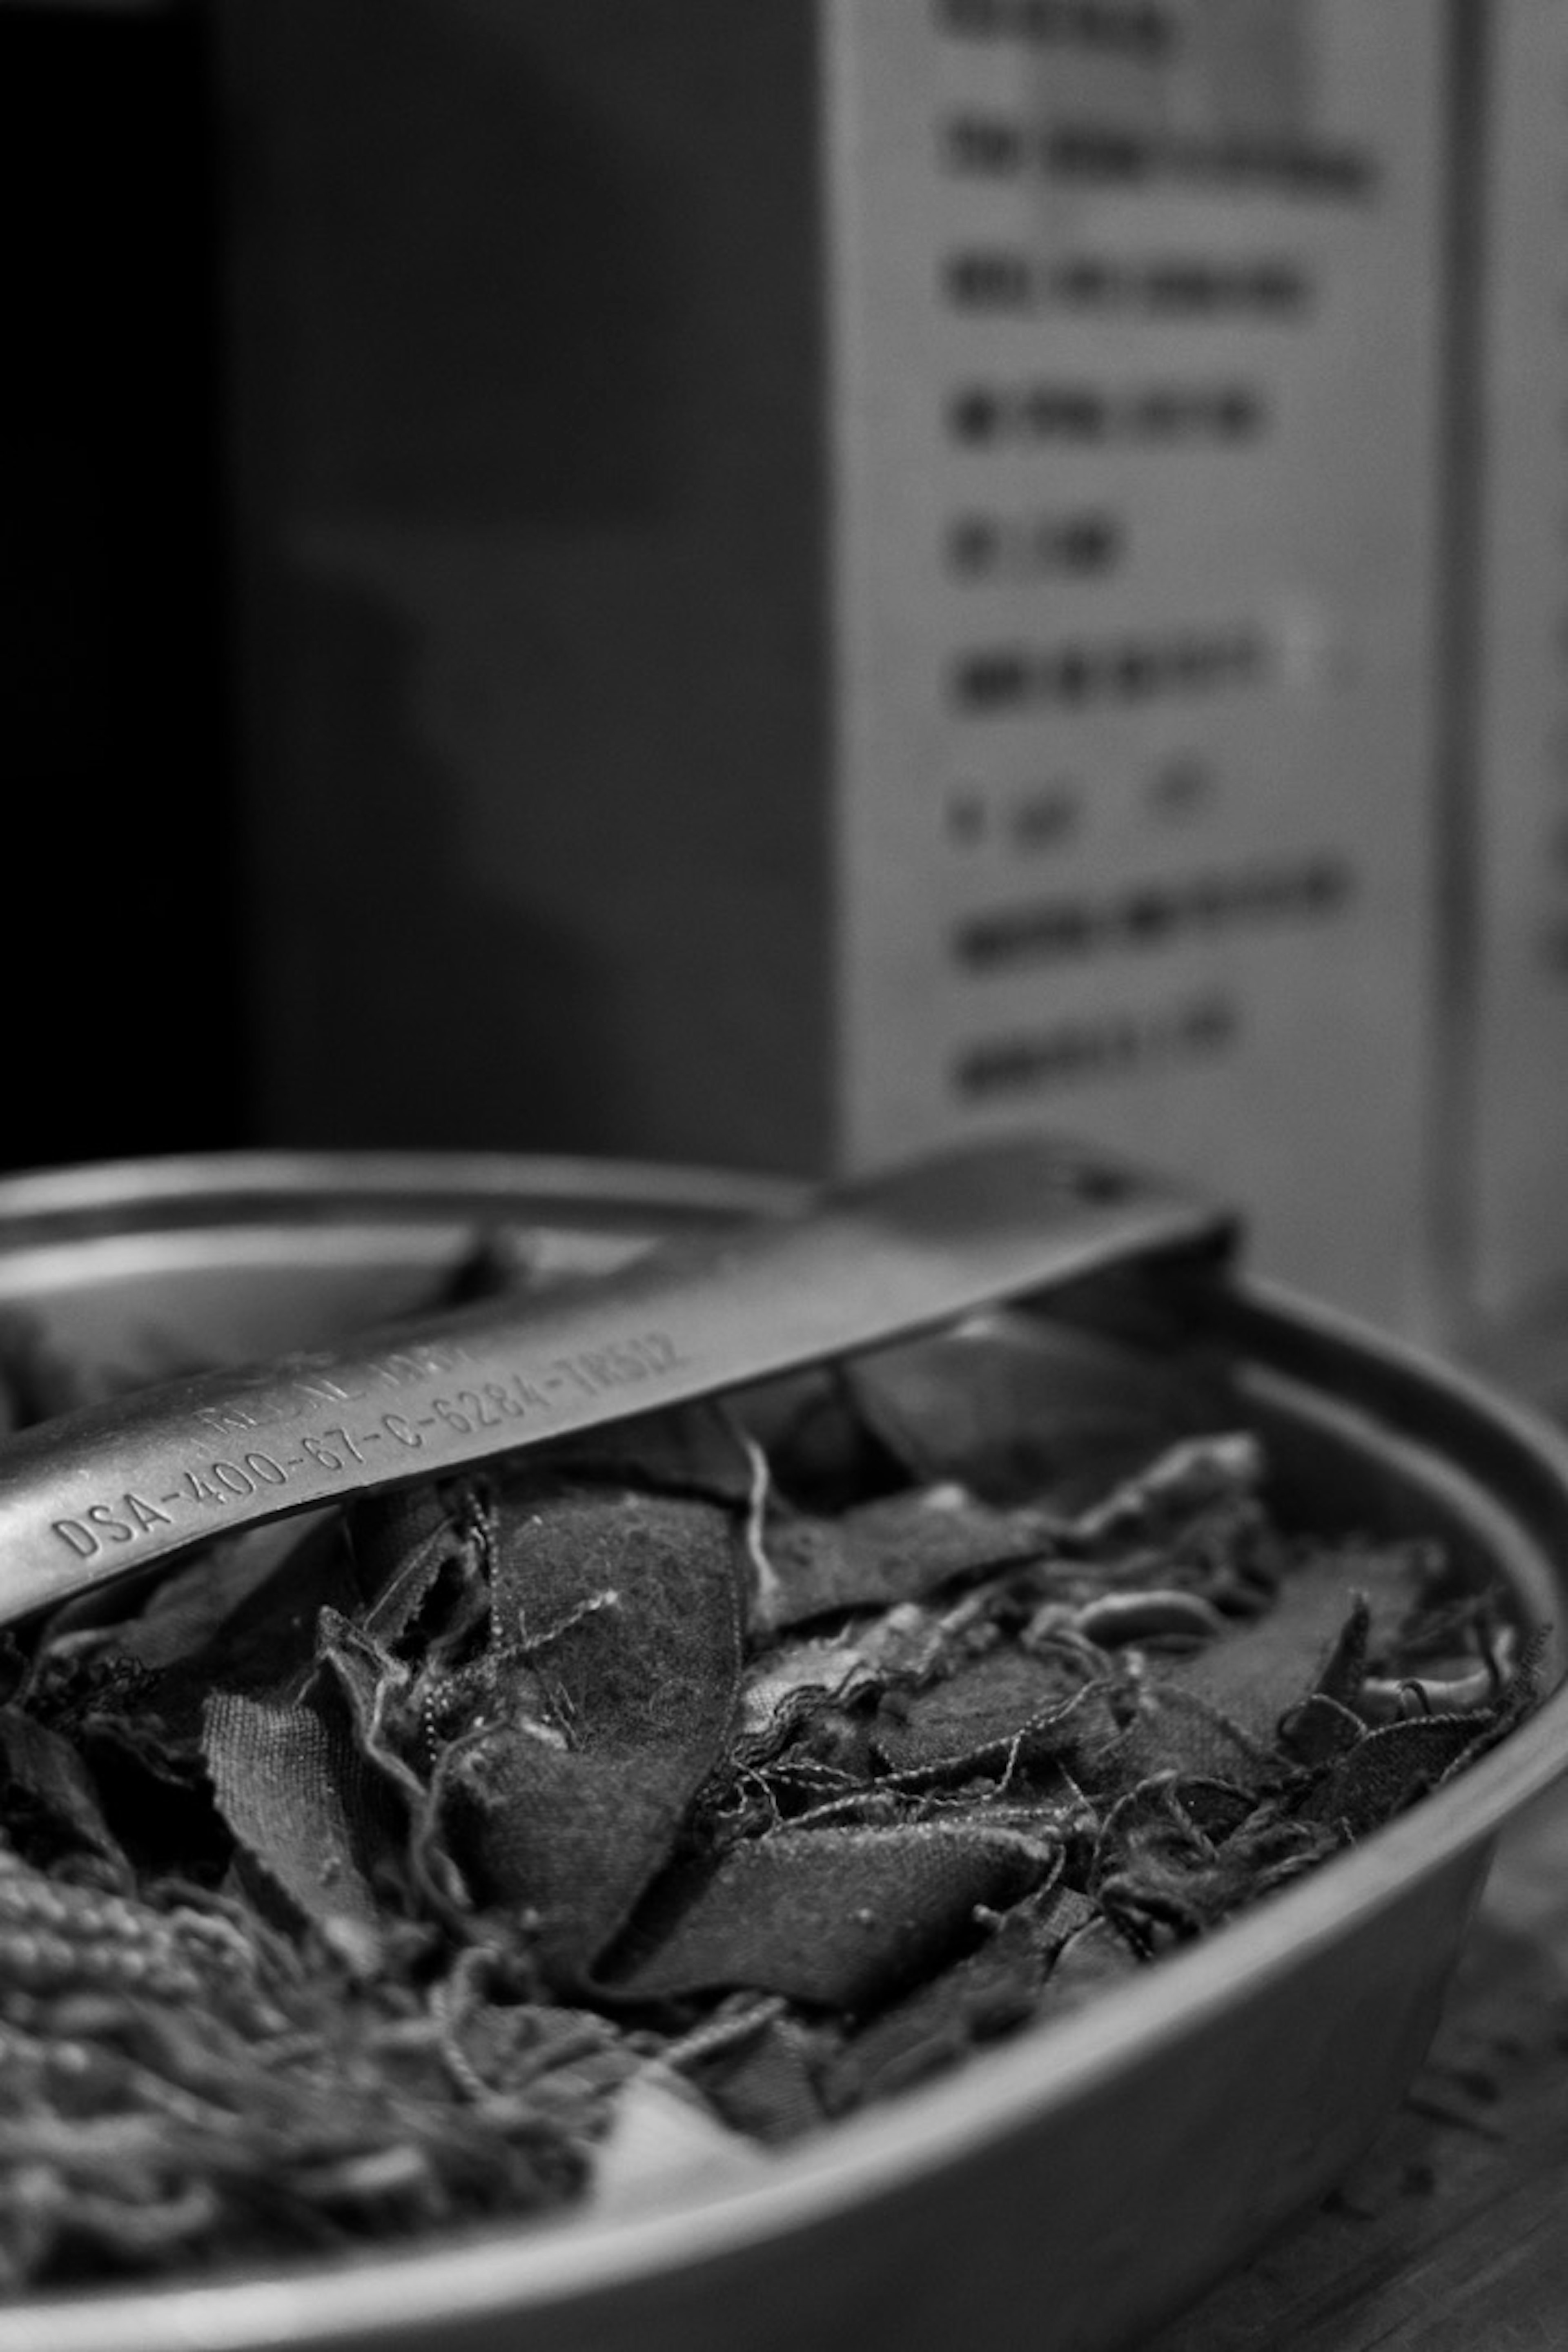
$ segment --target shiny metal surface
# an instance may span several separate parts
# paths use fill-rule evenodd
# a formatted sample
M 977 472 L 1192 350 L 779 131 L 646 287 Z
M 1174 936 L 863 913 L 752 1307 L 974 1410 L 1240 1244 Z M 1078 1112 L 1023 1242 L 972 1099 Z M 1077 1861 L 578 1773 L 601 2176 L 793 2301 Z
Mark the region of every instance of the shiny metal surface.
M 762 2164 L 732 2186 L 613 2216 L 596 2213 L 357 2263 L 0 2307 L 0 2352 L 406 2352 L 435 2345 L 464 2352 L 1104 2352 L 1131 2345 L 1340 2175 L 1396 2102 L 1427 2040 L 1500 1827 L 1568 1765 L 1568 1696 L 1558 1687 L 1531 1720 L 1462 1777 L 1329 1866 L 1077 2016 L 1017 2035 L 945 2078 Z M 194 1170 L 189 1216 L 154 1169 L 120 1171 L 121 1201 L 48 1204 L 42 1175 L 8 1248 L 0 1186 L 0 1304 L 23 1301 L 56 1340 L 123 1361 L 148 1338 L 177 1349 L 225 1338 L 230 1360 L 282 1344 L 323 1345 L 354 1315 L 397 1312 L 470 1220 L 508 1206 L 524 1228 L 542 1198 L 525 1160 L 477 1195 L 415 1178 L 357 1199 L 350 1163 L 316 1162 L 276 1165 L 271 1185 L 204 1199 Z M 1249 1394 L 1294 1506 L 1323 1524 L 1391 1534 L 1429 1527 L 1507 1577 L 1529 1622 L 1560 1622 L 1568 1610 L 1568 1445 L 1560 1433 L 1448 1368 L 1305 1302 L 1242 1281 L 1212 1296 L 1215 1328 L 1239 1349 Z M 668 1227 L 634 1175 L 596 1170 L 574 1219 L 557 1196 L 545 1222 L 561 1265 L 609 1263 Z M 766 1200 L 709 1179 L 704 1214 L 728 1219 Z
M 211 1535 L 427 1476 L 664 1404 L 681 1402 L 940 1325 L 967 1312 L 1144 1255 L 1226 1247 L 1235 1222 L 1179 1188 L 1031 1139 L 973 1146 L 829 1191 L 806 1205 L 722 1234 L 684 1238 L 599 1276 L 402 1321 L 369 1338 L 139 1390 L 0 1445 L 0 1624 L 128 1572 Z

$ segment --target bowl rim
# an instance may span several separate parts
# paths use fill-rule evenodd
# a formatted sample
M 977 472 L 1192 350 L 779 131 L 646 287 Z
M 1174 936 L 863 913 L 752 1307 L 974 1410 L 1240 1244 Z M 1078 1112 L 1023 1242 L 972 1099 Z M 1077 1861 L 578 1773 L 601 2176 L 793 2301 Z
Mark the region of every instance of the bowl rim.
M 585 1209 L 630 1221 L 649 1214 L 700 1219 L 785 1210 L 798 1204 L 812 1189 L 805 1179 L 672 1161 L 488 1150 L 278 1149 L 158 1155 L 22 1170 L 0 1176 L 0 1250 L 26 1245 L 41 1237 L 96 1229 L 132 1234 L 171 1223 L 225 1223 L 247 1208 L 280 1217 L 345 1206 L 361 1214 L 487 1199 L 567 1215 Z

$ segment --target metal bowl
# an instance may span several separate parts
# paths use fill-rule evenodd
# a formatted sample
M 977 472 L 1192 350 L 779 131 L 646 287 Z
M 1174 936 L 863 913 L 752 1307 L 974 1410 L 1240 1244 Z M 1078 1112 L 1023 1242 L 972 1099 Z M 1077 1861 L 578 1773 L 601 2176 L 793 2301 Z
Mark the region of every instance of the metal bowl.
M 537 2352 L 946 2352 L 963 2343 L 999 2352 L 1111 2352 L 1173 2314 L 1342 2174 L 1394 2106 L 1425 2052 L 1501 1826 L 1568 1766 L 1568 1689 L 1557 1686 L 1531 1718 L 1458 1779 L 1342 1856 L 1081 2012 L 1019 2033 L 957 2071 L 761 2163 L 743 2181 L 632 2210 L 502 2228 L 483 2238 L 206 2284 L 41 2299 L 0 2310 L 0 2352 L 144 2352 L 420 2347 Z M 313 1343 L 416 1307 L 479 1225 L 514 1228 L 554 1264 L 605 1265 L 673 1229 L 784 1207 L 795 1188 L 680 1170 L 502 1156 L 390 1155 L 365 1157 L 219 1156 L 47 1172 L 0 1181 L 0 1306 L 26 1305 L 58 1348 L 89 1363 L 237 1359 Z M 1241 1278 L 1212 1305 L 1296 1507 L 1319 1523 L 1386 1535 L 1429 1530 L 1508 1580 L 1528 1621 L 1561 1619 L 1568 1577 L 1568 1443 L 1550 1426 L 1441 1362 L 1294 1296 Z

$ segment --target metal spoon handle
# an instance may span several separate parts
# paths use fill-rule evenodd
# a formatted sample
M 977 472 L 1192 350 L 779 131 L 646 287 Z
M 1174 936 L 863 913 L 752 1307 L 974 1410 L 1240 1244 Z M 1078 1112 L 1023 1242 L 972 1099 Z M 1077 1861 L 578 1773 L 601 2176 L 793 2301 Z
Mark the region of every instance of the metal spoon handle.
M 407 1320 L 331 1348 L 163 1384 L 54 1420 L 0 1446 L 0 1623 L 213 1535 L 455 1469 L 516 1449 L 901 1338 L 1123 1261 L 1178 1251 L 1226 1252 L 1237 1238 L 1235 1217 L 1175 1185 L 1065 1144 L 1031 1138 L 959 1149 L 824 1191 L 801 1212 L 652 1250 L 616 1273 Z

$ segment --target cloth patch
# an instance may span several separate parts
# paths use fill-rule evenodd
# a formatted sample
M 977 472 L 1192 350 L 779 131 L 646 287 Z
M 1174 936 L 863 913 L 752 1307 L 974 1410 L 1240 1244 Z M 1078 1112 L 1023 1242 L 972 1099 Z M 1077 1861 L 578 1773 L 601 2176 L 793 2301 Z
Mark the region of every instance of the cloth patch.
M 907 1486 L 909 1481 L 897 1456 L 883 1445 L 858 1409 L 842 1365 L 816 1366 L 732 1392 L 729 1401 L 739 1423 L 766 1455 L 775 1489 L 789 1504 L 806 1513 L 831 1514 Z
M 356 1612 L 363 1597 L 350 1550 L 336 1516 L 309 1516 L 222 1539 L 195 1563 L 177 1567 L 135 1619 L 104 1630 L 101 1654 L 138 1663 L 154 1677 L 146 1690 L 146 1710 L 156 1717 L 164 1744 L 174 1750 L 199 1747 L 203 1707 L 214 1688 L 226 1688 L 280 1702 L 298 1696 L 313 1662 L 317 1615 L 324 1604 Z
M 1044 1879 L 1050 1863 L 1038 1850 L 1010 1837 L 931 1824 L 889 1830 L 783 1830 L 732 1849 L 723 1859 L 678 1874 L 634 1927 L 605 1971 L 605 1988 L 626 1999 L 645 2002 L 736 1986 L 780 1993 L 810 2004 L 856 2011 L 927 1974 L 974 1936 L 976 1906 L 1003 1908 Z
M 470 1482 L 452 1481 L 363 1498 L 350 1514 L 349 1530 L 363 1592 L 363 1607 L 356 1613 L 364 1632 L 380 1643 L 395 1643 L 405 1635 L 444 1576 L 459 1586 L 477 1583 L 486 1568 L 482 1508 L 478 1492 Z
M 1247 1790 L 1219 1781 L 1168 1776 L 1144 1782 L 1119 1802 L 1102 1826 L 1089 1881 L 1100 1910 L 1140 1957 L 1151 1957 L 1166 1943 L 1191 1938 L 1324 1856 L 1332 1842 L 1311 1822 L 1289 1819 L 1271 1801 L 1255 1804 Z
M 690 1499 L 588 1493 L 499 1506 L 494 1544 L 492 1647 L 496 1656 L 494 1717 L 471 1731 L 447 1781 L 454 1842 L 471 1861 L 481 1900 L 525 1910 L 536 1924 L 536 1953 L 547 1981 L 559 1991 L 585 1986 L 597 1957 L 669 1853 L 691 1799 L 720 1759 L 735 1712 L 740 1674 L 740 1609 L 734 1527 L 717 1507 Z M 529 1669 L 529 1706 L 509 1707 L 509 1661 Z
M 1060 2020 L 1074 2014 L 1135 1977 L 1145 1964 L 1109 1917 L 1096 1915 L 1065 1941 L 1037 2005 L 1036 2014 L 1041 2019 Z
M 1372 1730 L 1335 1761 L 1296 1809 L 1298 1819 L 1331 1823 L 1347 1839 L 1360 1838 L 1440 1780 L 1468 1750 L 1481 1743 L 1494 1728 L 1490 1718 L 1462 1716 L 1417 1717 Z
M 75 1745 L 16 1706 L 0 1706 L 0 1767 L 4 1779 L 5 1817 L 12 1836 L 32 1859 L 44 1863 L 86 1853 L 108 1868 L 113 1882 L 123 1883 L 131 1876 L 126 1859 L 105 1818 L 91 1774 Z
M 715 2052 L 687 2065 L 691 2078 L 712 2106 L 732 2128 L 744 2132 L 765 2146 L 783 2146 L 820 2126 L 828 2114 L 817 2081 L 818 2070 L 811 2031 L 794 2017 L 773 2017 L 740 2039 L 723 2042 Z
M 753 1461 L 738 1422 L 721 1401 L 700 1400 L 669 1406 L 563 1440 L 552 1447 L 552 1467 L 561 1477 L 574 1484 L 628 1486 L 744 1507 L 755 1475 Z
M 594 2204 L 600 2214 L 636 2213 L 646 2207 L 668 2201 L 671 2194 L 691 2196 L 718 2190 L 763 2172 L 763 2159 L 754 2142 L 731 2129 L 680 2080 L 662 2069 L 647 2066 L 639 2071 L 623 2088 L 595 2167 Z
M 1048 1514 L 1028 1509 L 1000 1511 L 975 1499 L 953 1485 L 878 1499 L 829 1518 L 786 1511 L 767 1517 L 763 1528 L 763 1545 L 776 1580 L 771 1622 L 782 1630 L 825 1615 L 921 1599 L 947 1584 L 1040 1557 L 1056 1549 L 1061 1524 Z
M 881 2013 L 835 2053 L 823 2069 L 822 2096 L 828 2112 L 840 2113 L 898 2093 L 955 2064 L 973 2048 L 1014 2030 L 1034 2014 L 1053 1962 L 1065 1941 L 1094 1915 L 1088 1901 L 1049 1883 L 994 1921 L 979 1948 Z
M 1216 1422 L 1207 1384 L 1150 1355 L 1073 1326 L 1019 1317 L 868 1352 L 850 1362 L 846 1378 L 866 1422 L 913 1477 L 924 1485 L 956 1478 L 994 1506 L 1026 1504 L 1069 1512 L 1085 1509 L 1180 1437 L 1212 1431 Z
M 364 1764 L 339 1703 L 277 1707 L 222 1691 L 210 1699 L 204 1727 L 205 1748 L 219 1810 L 242 1844 L 332 1947 L 359 1971 L 371 1973 L 379 1959 L 384 1926 L 384 1903 L 405 1832 L 384 1786 Z
M 1085 1747 L 1079 1760 L 1083 1784 L 1100 1796 L 1114 1799 L 1161 1773 L 1207 1776 L 1259 1790 L 1281 1780 L 1289 1766 L 1271 1746 L 1245 1730 L 1204 1695 L 1151 1675 L 1137 1696 L 1135 1715 L 1121 1728 Z
M 884 1696 L 869 1726 L 872 1752 L 892 1773 L 903 1775 L 933 1768 L 966 1766 L 972 1772 L 1000 1767 L 1023 1771 L 1043 1758 L 1069 1751 L 1085 1738 L 1087 1717 L 1095 1709 L 1081 1675 L 1069 1675 L 1060 1665 L 1011 1649 L 984 1656 L 925 1691 Z
M 1273 1605 L 1262 1618 L 1188 1660 L 1160 1665 L 1156 1679 L 1201 1701 L 1260 1746 L 1273 1746 L 1285 1712 L 1308 1696 L 1333 1659 L 1342 1663 L 1345 1641 L 1362 1634 L 1361 1610 L 1368 1591 L 1378 1595 L 1370 1631 L 1394 1619 L 1408 1596 L 1401 1576 L 1405 1564 L 1396 1553 L 1376 1558 L 1349 1547 L 1321 1553 L 1291 1569 L 1282 1580 Z

